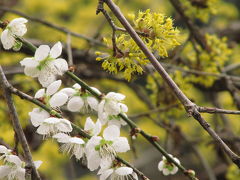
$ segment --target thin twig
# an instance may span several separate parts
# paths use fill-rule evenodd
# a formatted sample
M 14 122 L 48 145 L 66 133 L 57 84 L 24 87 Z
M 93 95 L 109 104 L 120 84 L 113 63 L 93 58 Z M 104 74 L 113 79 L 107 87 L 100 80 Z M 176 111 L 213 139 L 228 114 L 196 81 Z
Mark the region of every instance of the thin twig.
M 24 133 L 20 123 L 18 117 L 12 98 L 11 93 L 9 89 L 10 84 L 8 82 L 5 76 L 1 66 L 0 67 L 0 79 L 1 87 L 2 87 L 4 91 L 4 95 L 9 109 L 9 114 L 11 118 L 13 127 L 21 144 L 23 149 L 26 160 L 26 167 L 30 169 L 31 169 L 32 172 L 34 176 L 34 177 L 31 178 L 34 179 L 41 180 L 41 178 L 34 164 L 30 150 Z
M 67 48 L 68 62 L 69 66 L 72 66 L 73 64 L 72 47 L 71 49 L 71 36 L 68 32 L 67 37 L 67 44 L 66 42 Z
M 75 37 L 83 39 L 89 42 L 90 43 L 100 46 L 102 46 L 106 47 L 103 43 L 97 40 L 93 39 L 81 34 L 74 32 L 73 32 L 69 30 L 64 27 L 62 27 L 58 25 L 52 23 L 36 17 L 33 17 L 21 12 L 10 8 L 4 7 L 0 7 L 0 11 L 4 11 L 13 13 L 26 18 L 32 21 L 40 23 L 46 26 L 57 30 L 64 33 L 69 34 L 70 34 Z

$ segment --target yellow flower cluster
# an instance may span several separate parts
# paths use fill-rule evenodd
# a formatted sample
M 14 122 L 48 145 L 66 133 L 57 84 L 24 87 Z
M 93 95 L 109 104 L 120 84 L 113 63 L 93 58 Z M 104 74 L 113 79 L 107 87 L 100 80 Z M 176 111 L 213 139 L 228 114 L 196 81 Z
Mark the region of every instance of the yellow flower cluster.
M 199 19 L 203 22 L 207 23 L 211 14 L 216 14 L 217 12 L 216 4 L 219 3 L 219 0 L 201 0 L 203 1 L 197 0 L 181 0 L 179 1 L 183 4 L 185 11 L 186 15 L 191 18 L 195 18 Z
M 206 34 L 205 36 L 207 41 L 208 46 L 210 47 L 211 51 L 210 53 L 205 51 L 206 50 L 202 50 L 200 46 L 196 46 L 194 50 L 192 44 L 188 44 L 185 49 L 183 53 L 184 53 L 189 62 L 190 68 L 196 70 L 211 73 L 216 73 L 216 74 L 220 73 L 221 68 L 225 65 L 226 62 L 230 60 L 232 54 L 232 50 L 228 47 L 226 42 L 227 38 L 224 37 L 220 39 L 215 35 Z M 210 76 L 203 76 L 191 75 L 186 77 L 188 81 L 196 83 L 199 83 L 207 87 L 211 86 L 213 83 L 217 78 L 218 77 Z M 189 67 L 184 67 L 189 70 Z
M 141 38 L 150 50 L 157 55 L 161 57 L 168 57 L 168 50 L 172 49 L 178 45 L 179 45 L 178 38 L 179 31 L 173 27 L 173 23 L 171 18 L 166 18 L 163 14 L 157 13 L 151 13 L 149 9 L 144 12 L 139 12 L 136 18 L 134 14 L 129 15 L 132 24 L 135 29 L 140 35 Z M 130 81 L 133 74 L 135 73 L 142 74 L 143 70 L 142 66 L 147 64 L 149 61 L 137 45 L 131 38 L 127 33 L 125 34 L 121 34 L 116 37 L 116 43 L 117 49 L 116 53 L 113 53 L 113 47 L 111 38 L 105 38 L 104 41 L 110 49 L 110 52 L 104 53 L 100 52 L 96 52 L 98 62 L 99 61 L 103 61 L 102 66 L 104 69 L 112 73 L 118 73 L 119 71 L 123 71 L 124 78 Z

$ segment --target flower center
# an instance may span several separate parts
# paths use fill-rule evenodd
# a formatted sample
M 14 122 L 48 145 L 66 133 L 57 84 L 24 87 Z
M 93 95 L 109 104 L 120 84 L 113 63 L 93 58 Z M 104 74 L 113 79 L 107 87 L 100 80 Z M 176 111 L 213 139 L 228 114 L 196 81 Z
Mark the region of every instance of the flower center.
M 38 67 L 37 65 L 37 69 L 41 71 L 45 66 L 47 66 L 50 61 L 54 60 L 54 58 L 52 58 L 49 56 L 46 57 L 46 58 L 40 61 Z

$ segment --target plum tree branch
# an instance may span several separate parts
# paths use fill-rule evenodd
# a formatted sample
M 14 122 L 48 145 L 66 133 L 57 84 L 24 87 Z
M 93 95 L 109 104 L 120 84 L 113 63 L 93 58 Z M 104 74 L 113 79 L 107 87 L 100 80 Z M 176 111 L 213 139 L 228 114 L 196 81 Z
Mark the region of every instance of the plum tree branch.
M 9 111 L 9 114 L 11 118 L 13 128 L 16 134 L 18 139 L 22 146 L 24 154 L 26 161 L 26 172 L 31 172 L 29 173 L 34 175 L 32 176 L 27 176 L 31 179 L 41 180 L 41 178 L 34 164 L 29 146 L 22 128 L 20 122 L 12 99 L 11 92 L 9 89 L 10 85 L 7 80 L 4 74 L 1 65 L 0 67 L 0 83 L 4 93 L 5 99 L 7 103 Z

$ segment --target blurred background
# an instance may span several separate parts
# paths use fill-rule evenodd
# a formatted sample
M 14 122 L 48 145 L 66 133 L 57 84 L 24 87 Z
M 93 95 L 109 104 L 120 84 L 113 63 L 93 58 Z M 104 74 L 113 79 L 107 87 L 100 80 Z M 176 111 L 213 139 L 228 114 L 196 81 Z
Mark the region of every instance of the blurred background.
M 128 116 L 134 120 L 143 130 L 160 138 L 160 144 L 180 160 L 185 167 L 195 170 L 197 177 L 202 180 L 235 180 L 240 179 L 240 171 L 228 158 L 196 121 L 188 115 L 159 75 L 152 70 L 151 65 L 142 75 L 134 76 L 130 82 L 126 81 L 121 73 L 113 74 L 104 71 L 101 66 L 101 62 L 95 60 L 95 51 L 106 51 L 104 47 L 93 43 L 85 38 L 72 36 L 71 43 L 73 58 L 73 63 L 76 69 L 76 74 L 90 84 L 105 93 L 112 91 L 126 94 L 125 102 L 129 108 Z M 174 19 L 174 24 L 180 31 L 179 39 L 181 46 L 169 52 L 169 58 L 159 58 L 173 78 L 191 100 L 201 106 L 219 107 L 236 110 L 240 107 L 234 99 L 234 95 L 227 86 L 224 78 L 218 75 L 222 73 L 217 67 L 221 63 L 221 69 L 235 67 L 225 72 L 231 76 L 239 76 L 240 72 L 239 65 L 240 53 L 239 49 L 240 35 L 240 21 L 239 16 L 240 0 L 179 0 L 184 8 L 184 12 L 194 24 L 202 30 L 204 34 L 214 34 L 220 38 L 224 36 L 228 38 L 218 44 L 212 44 L 213 48 L 219 49 L 218 57 L 228 56 L 224 59 L 210 59 L 193 39 L 182 18 L 168 0 L 115 0 L 127 18 L 129 13 L 136 13 L 150 9 L 154 12 L 162 13 Z M 19 16 L 19 12 L 33 18 L 38 18 L 95 40 L 102 42 L 104 37 L 110 37 L 111 29 L 102 14 L 96 15 L 97 0 L 53 0 L 49 1 L 29 0 L 0 0 L 0 21 L 11 20 Z M 35 130 L 29 121 L 29 113 L 35 106 L 15 96 L 14 101 L 17 108 L 18 114 L 32 150 L 34 160 L 42 160 L 43 163 L 39 170 L 44 180 L 93 180 L 98 179 L 95 172 L 91 173 L 85 166 L 84 162 L 76 160 L 60 153 L 58 144 L 52 140 L 44 140 L 36 134 Z M 140 136 L 134 141 L 129 135 L 130 128 L 125 126 L 122 135 L 128 137 L 132 150 L 120 156 L 128 160 L 153 180 L 162 179 L 181 180 L 188 179 L 178 171 L 177 175 L 164 177 L 157 169 L 157 164 L 163 157 L 147 141 Z M 24 75 L 19 63 L 24 57 L 32 56 L 31 52 L 24 48 L 19 52 L 4 51 L 0 46 L 0 62 L 9 81 L 17 88 L 30 95 L 34 95 L 41 86 L 37 81 Z M 239 155 L 240 149 L 240 118 L 236 115 L 230 115 L 202 114 L 205 118 L 231 148 Z M 66 47 L 67 34 L 33 20 L 27 23 L 28 31 L 25 37 L 37 46 L 44 44 L 52 45 L 60 40 L 64 45 L 63 58 L 68 59 Z M 8 143 L 12 148 L 14 144 L 14 132 L 11 126 L 7 108 L 0 88 L 0 144 Z M 79 125 L 84 125 L 86 117 L 90 116 L 96 119 L 94 114 L 81 115 L 64 112 L 69 119 Z M 239 95 L 240 80 L 233 81 L 235 96 Z M 219 74 L 210 76 L 188 71 L 193 70 Z M 64 86 L 70 86 L 75 83 L 63 77 Z M 223 43 L 227 45 L 227 49 L 221 49 Z M 119 22 L 113 17 L 116 24 L 120 26 Z M 230 49 L 230 53 L 221 54 Z

